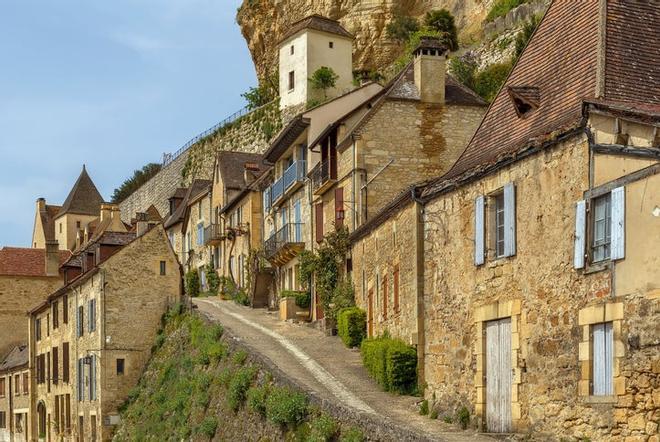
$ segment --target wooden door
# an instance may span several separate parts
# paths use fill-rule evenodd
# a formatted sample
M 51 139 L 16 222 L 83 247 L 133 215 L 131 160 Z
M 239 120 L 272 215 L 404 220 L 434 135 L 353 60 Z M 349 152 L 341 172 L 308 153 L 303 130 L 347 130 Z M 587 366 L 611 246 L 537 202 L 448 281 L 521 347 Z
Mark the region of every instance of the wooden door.
M 368 293 L 368 317 L 367 321 L 368 329 L 368 337 L 372 337 L 373 335 L 373 307 L 374 309 L 373 302 L 373 289 L 370 289 Z
M 511 395 L 512 377 L 511 354 L 511 318 L 486 322 L 486 422 L 488 431 L 503 433 L 511 431 Z

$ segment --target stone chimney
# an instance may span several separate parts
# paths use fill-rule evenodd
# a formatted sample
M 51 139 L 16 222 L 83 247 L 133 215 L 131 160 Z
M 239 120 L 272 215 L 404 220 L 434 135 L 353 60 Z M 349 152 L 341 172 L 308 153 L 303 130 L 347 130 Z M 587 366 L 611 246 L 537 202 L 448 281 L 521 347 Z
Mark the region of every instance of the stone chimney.
M 421 101 L 425 103 L 438 104 L 444 104 L 445 100 L 446 53 L 448 48 L 437 38 L 433 37 L 422 37 L 420 43 L 413 52 L 414 64 L 414 81 L 416 86 L 419 91 Z
M 45 210 L 46 202 L 45 198 L 41 197 L 36 200 L 37 210 L 38 212 L 43 211 Z
M 143 212 L 136 212 L 136 234 L 138 237 L 144 235 L 149 229 L 149 224 L 147 220 L 147 214 Z
M 45 266 L 45 272 L 47 276 L 57 276 L 59 273 L 59 245 L 57 240 L 47 240 L 46 243 Z
M 101 204 L 100 209 L 100 222 L 102 222 L 106 220 L 106 219 L 110 219 L 112 216 L 113 205 L 111 204 Z
M 255 176 L 259 171 L 260 169 L 258 164 L 252 162 L 248 162 L 244 164 L 244 182 L 247 187 L 255 180 Z

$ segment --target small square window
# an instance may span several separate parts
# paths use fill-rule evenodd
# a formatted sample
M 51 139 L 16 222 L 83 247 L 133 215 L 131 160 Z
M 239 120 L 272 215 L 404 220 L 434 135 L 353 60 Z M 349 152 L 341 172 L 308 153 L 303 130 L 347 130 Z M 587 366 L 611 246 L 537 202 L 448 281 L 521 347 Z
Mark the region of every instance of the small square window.
M 160 261 L 160 275 L 162 276 L 166 275 L 166 261 Z
M 334 46 L 334 44 L 331 40 L 329 43 L 329 47 L 331 50 Z
M 290 54 L 293 55 L 295 51 L 294 50 L 294 45 L 291 45 L 290 48 Z
M 289 74 L 289 81 L 288 90 L 293 90 L 295 85 L 295 75 L 294 71 L 290 71 Z
M 77 229 L 80 229 L 81 225 L 81 222 L 80 221 L 76 221 L 76 225 Z
M 125 371 L 125 359 L 121 358 L 117 358 L 119 359 L 116 359 L 116 374 L 119 375 L 124 375 Z

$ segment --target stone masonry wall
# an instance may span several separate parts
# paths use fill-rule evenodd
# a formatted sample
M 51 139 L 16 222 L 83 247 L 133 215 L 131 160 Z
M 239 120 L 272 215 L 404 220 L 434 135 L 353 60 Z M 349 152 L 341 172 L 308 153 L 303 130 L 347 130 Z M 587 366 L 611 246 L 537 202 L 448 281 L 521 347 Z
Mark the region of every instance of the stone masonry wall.
M 465 405 L 479 417 L 483 416 L 487 400 L 483 383 L 486 371 L 483 332 L 486 320 L 511 316 L 513 382 L 511 410 L 515 431 L 529 431 L 552 438 L 566 437 L 634 441 L 657 440 L 658 390 L 657 342 L 647 339 L 644 347 L 635 335 L 660 321 L 657 293 L 619 296 L 613 293 L 610 266 L 595 272 L 574 271 L 573 266 L 573 249 L 576 201 L 580 200 L 589 183 L 588 145 L 585 137 L 580 135 L 434 200 L 425 206 L 425 350 L 426 396 L 434 401 L 441 414 L 452 414 L 458 406 Z M 485 265 L 474 266 L 474 198 L 499 190 L 508 181 L 516 185 L 516 223 L 517 251 L 514 257 L 487 261 Z M 621 325 L 614 333 L 617 361 L 614 376 L 614 396 L 607 398 L 583 395 L 582 370 L 589 369 L 582 346 L 585 330 L 586 312 L 604 312 L 594 323 L 619 315 Z

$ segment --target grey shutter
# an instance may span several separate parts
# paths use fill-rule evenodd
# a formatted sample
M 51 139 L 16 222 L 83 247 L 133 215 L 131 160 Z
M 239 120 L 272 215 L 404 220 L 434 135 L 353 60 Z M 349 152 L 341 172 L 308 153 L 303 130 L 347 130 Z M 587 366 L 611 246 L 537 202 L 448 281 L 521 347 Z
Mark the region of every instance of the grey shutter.
M 593 395 L 605 396 L 612 395 L 613 389 L 612 381 L 613 355 L 613 345 L 612 322 L 596 324 L 592 326 L 593 338 L 593 382 L 592 391 Z
M 485 200 L 483 195 L 479 195 L 475 200 L 475 233 L 474 242 L 475 246 L 474 255 L 474 261 L 477 266 L 485 263 L 485 230 L 484 226 Z
M 516 210 L 515 203 L 515 188 L 513 183 L 507 183 L 504 187 L 504 256 L 509 257 L 516 254 L 515 221 Z
M 76 319 L 77 335 L 78 337 L 82 336 L 81 330 L 82 330 L 82 319 L 80 314 L 80 310 L 77 306 L 76 309 Z
M 586 228 L 586 202 L 582 200 L 577 202 L 576 207 L 575 235 L 574 244 L 574 268 L 579 269 L 584 268 L 585 264 L 585 250 Z
M 619 187 L 612 190 L 611 195 L 611 260 L 623 259 L 625 255 L 625 187 Z
M 91 358 L 90 373 L 90 400 L 96 400 L 96 356 L 92 354 Z

